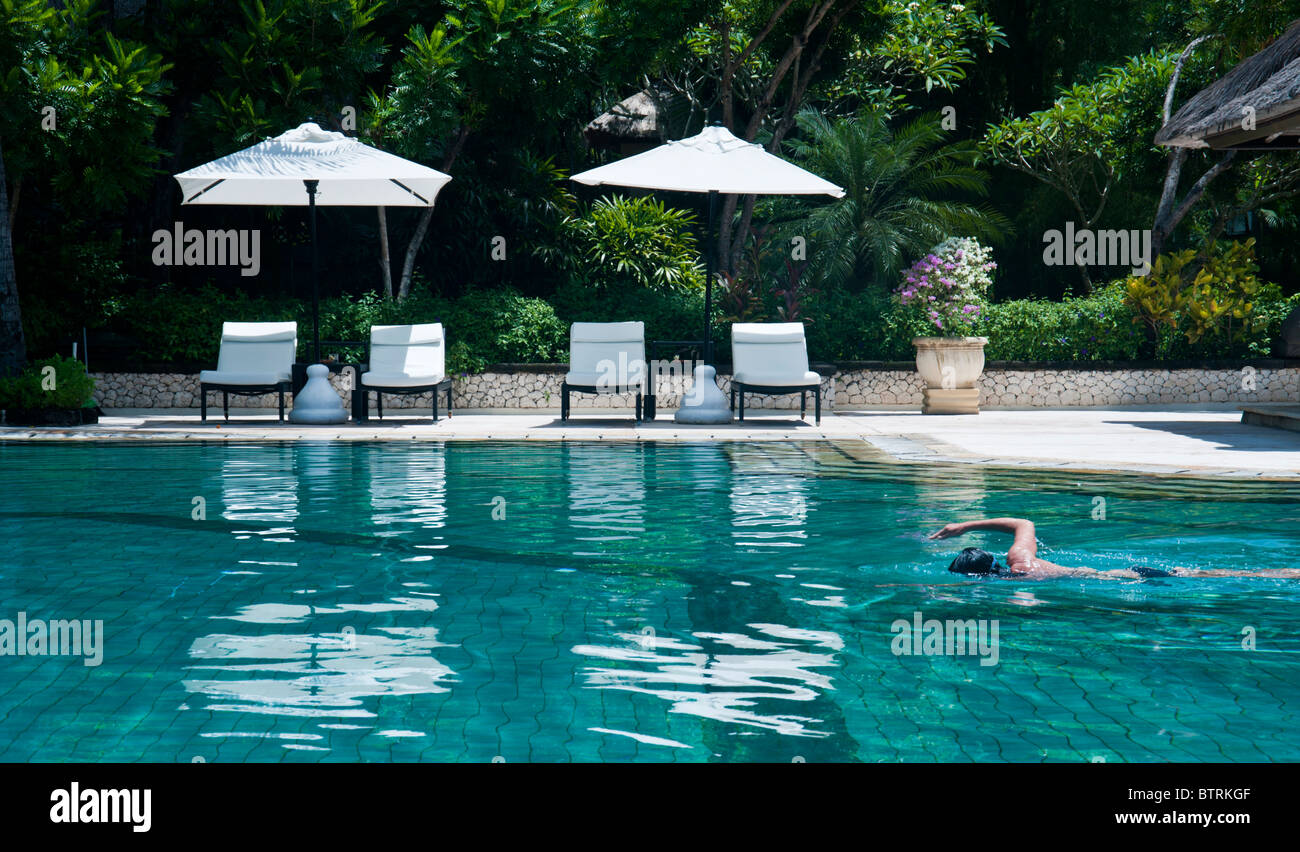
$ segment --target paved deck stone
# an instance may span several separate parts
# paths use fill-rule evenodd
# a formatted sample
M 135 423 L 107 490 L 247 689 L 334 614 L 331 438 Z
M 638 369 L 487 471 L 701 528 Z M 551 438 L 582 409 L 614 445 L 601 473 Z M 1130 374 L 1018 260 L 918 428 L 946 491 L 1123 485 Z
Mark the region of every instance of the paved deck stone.
M 1242 423 L 1240 411 L 1233 405 L 1163 406 L 1144 407 L 994 410 L 975 415 L 930 416 L 894 409 L 825 414 L 819 427 L 791 412 L 762 411 L 729 426 L 687 426 L 674 423 L 669 412 L 653 422 L 637 424 L 622 411 L 581 410 L 563 424 L 555 411 L 512 413 L 461 411 L 435 424 L 406 412 L 364 424 L 305 426 L 278 422 L 274 411 L 242 410 L 227 423 L 216 417 L 203 424 L 192 410 L 111 409 L 98 425 L 69 428 L 0 427 L 0 440 L 31 441 L 137 440 L 218 442 L 324 440 L 395 441 L 516 440 L 706 441 L 713 440 L 867 442 L 885 459 L 909 464 L 943 462 L 991 466 L 1261 479 L 1300 479 L 1300 433 Z

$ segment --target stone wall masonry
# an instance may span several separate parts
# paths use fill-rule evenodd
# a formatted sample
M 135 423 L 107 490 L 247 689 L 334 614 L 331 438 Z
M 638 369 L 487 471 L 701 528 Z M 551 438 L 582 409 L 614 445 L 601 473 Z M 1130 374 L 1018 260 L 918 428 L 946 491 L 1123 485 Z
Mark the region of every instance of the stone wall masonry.
M 1096 368 L 1056 367 L 1038 369 L 1031 365 L 988 366 L 980 380 L 983 407 L 1054 407 L 1135 405 L 1178 403 L 1235 403 L 1300 401 L 1300 362 L 1270 362 L 1259 367 L 1118 367 Z M 505 365 L 481 374 L 456 377 L 453 393 L 455 409 L 558 409 L 564 367 L 553 365 Z M 849 365 L 812 365 L 823 375 L 822 390 L 824 411 L 885 405 L 920 407 L 923 386 L 918 373 L 903 364 Z M 197 375 L 174 373 L 98 373 L 94 398 L 104 408 L 199 408 L 199 388 Z M 632 394 L 603 395 L 573 394 L 570 401 L 574 409 L 632 406 Z M 675 381 L 662 380 L 656 404 L 661 413 L 679 407 L 682 389 L 689 391 L 691 378 Z M 778 396 L 748 395 L 746 408 L 789 410 L 799 408 L 798 394 Z M 385 396 L 385 409 L 424 408 L 432 403 L 427 393 L 416 396 Z M 277 396 L 269 394 L 253 397 L 230 397 L 231 408 L 274 408 Z M 350 371 L 329 378 L 345 401 L 354 381 Z M 209 394 L 209 413 L 220 412 L 221 394 Z M 730 376 L 718 375 L 723 392 L 730 393 Z

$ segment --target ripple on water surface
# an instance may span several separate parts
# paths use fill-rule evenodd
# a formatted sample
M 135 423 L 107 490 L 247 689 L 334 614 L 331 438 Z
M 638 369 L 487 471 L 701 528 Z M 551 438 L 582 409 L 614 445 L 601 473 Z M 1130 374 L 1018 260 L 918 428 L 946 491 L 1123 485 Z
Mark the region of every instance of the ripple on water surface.
M 885 464 L 861 444 L 533 443 L 194 445 L 0 444 L 1 618 L 102 620 L 103 663 L 87 667 L 80 656 L 9 656 L 0 670 L 0 760 L 536 760 L 740 761 L 745 760 L 1300 760 L 1300 592 L 1295 581 L 1266 578 L 1270 568 L 1300 565 L 1300 488 L 1294 486 Z M 1100 568 L 1194 566 L 1258 571 L 1245 579 L 968 581 L 944 570 L 960 545 L 1006 548 L 997 535 L 930 543 L 925 535 L 953 519 L 1004 515 L 1034 517 L 1048 559 Z M 993 644 L 969 653 L 908 653 L 899 624 L 982 625 Z

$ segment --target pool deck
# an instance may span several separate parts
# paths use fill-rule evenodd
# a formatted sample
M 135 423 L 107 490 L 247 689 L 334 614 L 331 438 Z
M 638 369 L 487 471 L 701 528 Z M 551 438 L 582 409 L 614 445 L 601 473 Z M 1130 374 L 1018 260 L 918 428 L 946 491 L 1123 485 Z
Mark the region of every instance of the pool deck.
M 436 424 L 405 411 L 363 425 L 307 426 L 277 422 L 274 411 L 242 409 L 226 424 L 218 416 L 203 424 L 194 410 L 122 409 L 110 411 L 98 425 L 69 428 L 0 427 L 0 441 L 268 441 L 301 440 L 412 441 L 471 440 L 665 440 L 669 441 L 732 440 L 756 441 L 825 440 L 856 448 L 860 457 L 905 463 L 954 463 L 986 466 L 1300 481 L 1300 433 L 1241 423 L 1241 411 L 1234 405 L 1162 406 L 1111 408 L 988 410 L 978 415 L 928 416 L 903 408 L 840 412 L 825 415 L 820 426 L 798 420 L 792 412 L 760 411 L 731 426 L 686 426 L 673 423 L 670 411 L 654 421 L 637 425 L 622 411 L 578 410 L 566 424 L 559 421 L 557 411 L 460 411 Z

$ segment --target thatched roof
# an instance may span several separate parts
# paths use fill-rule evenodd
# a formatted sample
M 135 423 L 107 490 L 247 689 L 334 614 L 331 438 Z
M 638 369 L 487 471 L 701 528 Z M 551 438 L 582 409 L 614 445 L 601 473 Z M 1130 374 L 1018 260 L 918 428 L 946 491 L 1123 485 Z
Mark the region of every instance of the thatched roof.
M 1251 148 L 1300 148 L 1300 21 L 1296 21 L 1277 39 L 1188 100 L 1155 136 L 1156 144 L 1176 147 Z M 1242 127 L 1249 112 L 1253 108 L 1254 128 Z
M 663 126 L 660 120 L 658 102 L 651 90 L 647 89 L 628 97 L 588 124 L 584 129 L 584 135 L 593 147 L 612 148 L 628 143 L 646 143 L 657 144 L 664 141 Z

